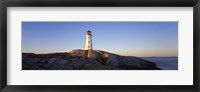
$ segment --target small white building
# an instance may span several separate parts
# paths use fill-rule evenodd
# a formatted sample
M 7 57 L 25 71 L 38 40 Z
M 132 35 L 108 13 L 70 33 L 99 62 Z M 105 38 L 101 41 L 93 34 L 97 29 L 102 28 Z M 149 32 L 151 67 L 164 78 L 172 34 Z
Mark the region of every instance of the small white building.
M 94 50 L 93 52 L 92 41 L 92 33 L 89 29 L 86 33 L 86 43 L 84 48 L 85 52 L 85 54 L 89 59 L 90 57 L 90 61 L 93 61 L 94 58 L 96 58 L 96 54 Z
M 86 34 L 86 41 L 85 48 L 83 49 L 88 50 L 92 50 L 92 35 L 90 30 L 88 30 Z

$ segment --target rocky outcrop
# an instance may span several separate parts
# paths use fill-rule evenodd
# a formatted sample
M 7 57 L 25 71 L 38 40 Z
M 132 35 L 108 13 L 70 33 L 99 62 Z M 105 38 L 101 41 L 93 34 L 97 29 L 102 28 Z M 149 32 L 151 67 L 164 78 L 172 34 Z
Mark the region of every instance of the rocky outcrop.
M 129 56 L 122 56 L 115 54 L 109 53 L 104 51 L 96 50 L 89 51 L 83 50 L 73 50 L 70 52 L 60 53 L 40 54 L 26 53 L 22 53 L 22 69 L 25 70 L 160 70 L 160 69 L 156 67 L 156 64 L 142 59 L 137 57 Z M 90 52 L 92 53 L 91 57 L 88 57 L 88 53 Z

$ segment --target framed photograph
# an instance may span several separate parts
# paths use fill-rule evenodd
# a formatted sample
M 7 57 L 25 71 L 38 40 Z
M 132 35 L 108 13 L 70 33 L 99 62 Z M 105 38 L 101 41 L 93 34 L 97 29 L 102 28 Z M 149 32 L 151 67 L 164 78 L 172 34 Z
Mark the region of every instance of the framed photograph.
M 199 22 L 199 16 L 200 4 L 199 0 L 171 0 L 167 1 L 163 0 L 124 0 L 126 1 L 118 0 L 114 1 L 110 0 L 97 1 L 87 0 L 83 1 L 75 0 L 51 0 L 43 1 L 37 0 L 33 1 L 29 0 L 9 0 L 7 1 L 1 1 L 1 19 L 0 23 L 1 33 L 1 54 L 0 59 L 1 87 L 1 91 L 31 91 L 35 90 L 40 91 L 45 91 L 49 90 L 54 91 L 96 91 L 100 90 L 105 91 L 123 91 L 158 92 L 162 91 L 169 92 L 186 92 L 199 91 L 199 60 L 198 56 Z

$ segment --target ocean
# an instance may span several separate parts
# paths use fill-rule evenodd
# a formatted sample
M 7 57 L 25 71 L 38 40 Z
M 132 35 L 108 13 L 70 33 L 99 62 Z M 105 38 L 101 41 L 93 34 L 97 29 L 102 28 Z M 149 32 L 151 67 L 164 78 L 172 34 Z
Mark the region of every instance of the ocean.
M 162 69 L 163 70 L 178 70 L 178 57 L 143 57 L 142 59 L 150 61 L 156 63 L 157 67 Z

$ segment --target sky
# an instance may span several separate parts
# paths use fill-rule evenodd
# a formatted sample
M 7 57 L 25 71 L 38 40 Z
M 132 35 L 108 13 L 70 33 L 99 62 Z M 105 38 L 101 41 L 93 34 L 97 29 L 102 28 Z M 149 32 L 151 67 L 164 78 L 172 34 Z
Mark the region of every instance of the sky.
M 86 38 L 85 38 L 87 30 L 91 30 L 93 35 L 92 40 L 93 50 L 101 50 L 121 55 L 128 56 L 151 57 L 178 57 L 178 22 L 22 22 L 22 52 L 29 53 L 44 53 L 65 52 L 69 52 L 75 49 L 83 49 L 85 42 Z

